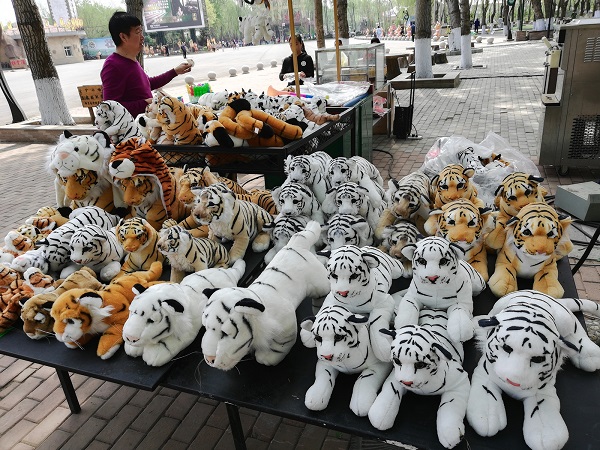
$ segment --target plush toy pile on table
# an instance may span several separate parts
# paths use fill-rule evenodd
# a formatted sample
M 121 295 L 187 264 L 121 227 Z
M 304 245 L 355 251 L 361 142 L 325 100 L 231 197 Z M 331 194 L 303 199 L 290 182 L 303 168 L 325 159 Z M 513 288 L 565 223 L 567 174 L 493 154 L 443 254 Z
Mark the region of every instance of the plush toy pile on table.
M 323 151 L 285 159 L 286 181 L 273 191 L 248 192 L 240 185 L 205 168 L 171 169 L 150 142 L 137 135 L 112 145 L 106 132 L 87 136 L 63 135 L 49 154 L 48 169 L 55 178 L 57 205 L 43 207 L 23 225 L 8 233 L 0 258 L 0 332 L 15 325 L 20 311 L 27 336 L 34 340 L 52 333 L 69 348 L 81 348 L 96 335 L 101 335 L 96 352 L 103 359 L 111 358 L 124 342 L 125 352 L 153 366 L 163 366 L 194 341 L 204 327 L 201 346 L 205 361 L 215 369 L 230 370 L 251 353 L 258 364 L 275 365 L 284 359 L 300 336 L 303 345 L 316 349 L 315 381 L 305 395 L 305 407 L 316 411 L 327 407 L 338 373 L 360 374 L 348 402 L 352 411 L 382 430 L 393 427 L 404 392 L 442 396 L 436 426 L 439 440 L 447 449 L 457 445 L 465 434 L 464 417 L 480 435 L 492 435 L 507 426 L 500 391 L 523 400 L 528 414 L 523 426 L 526 443 L 534 449 L 559 448 L 569 435 L 559 411 L 554 382 L 563 356 L 569 356 L 577 367 L 591 372 L 600 368 L 600 350 L 588 340 L 571 312 L 584 311 L 600 317 L 599 308 L 589 300 L 561 299 L 564 292 L 558 278 L 557 261 L 570 252 L 569 221 L 546 203 L 539 173 L 518 172 L 504 148 L 501 171 L 513 170 L 498 180 L 493 201 L 482 200 L 474 181 L 477 170 L 451 160 L 432 177 L 428 172 L 438 163 L 433 156 L 421 169 L 383 187 L 381 173 L 362 157 L 333 158 Z M 462 368 L 463 344 L 475 335 L 485 351 L 471 383 Z M 246 252 L 266 252 L 266 269 L 246 287 L 236 286 L 244 273 Z M 487 318 L 472 317 L 474 298 L 485 289 L 488 278 L 491 291 L 500 299 Z M 434 147 L 429 154 L 460 153 L 463 160 L 473 162 L 474 150 L 456 137 Z M 295 311 L 307 296 L 314 300 L 314 316 L 302 321 L 299 331 Z M 389 293 L 394 278 L 412 278 L 406 291 Z M 533 279 L 533 291 L 517 291 L 516 276 Z M 513 326 L 514 317 L 539 316 L 535 326 Z M 498 253 L 494 273 L 487 273 L 487 253 Z M 552 363 L 542 386 L 538 383 L 543 364 Z M 159 281 L 165 265 L 170 265 L 170 282 Z M 240 99 L 230 102 L 230 121 L 233 116 Z M 534 407 L 541 397 L 549 401 L 542 409 Z M 273 120 L 261 115 L 263 130 Z M 259 121 L 250 113 L 241 120 Z M 500 138 L 491 137 L 497 148 Z

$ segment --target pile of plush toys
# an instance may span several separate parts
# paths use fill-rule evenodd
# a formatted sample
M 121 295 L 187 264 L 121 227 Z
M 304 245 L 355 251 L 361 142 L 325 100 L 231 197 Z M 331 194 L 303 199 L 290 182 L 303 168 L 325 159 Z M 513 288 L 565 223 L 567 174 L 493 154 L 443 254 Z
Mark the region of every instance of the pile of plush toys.
M 437 422 L 438 439 L 448 449 L 458 444 L 465 434 L 464 417 L 479 434 L 492 436 L 507 425 L 501 392 L 525 401 L 524 437 L 532 449 L 560 448 L 568 437 L 553 384 L 564 356 L 585 371 L 600 369 L 600 348 L 591 342 L 574 316 L 574 310 L 600 315 L 594 302 L 562 298 L 564 291 L 558 279 L 557 261 L 571 251 L 568 228 L 570 221 L 545 202 L 540 178 L 519 171 L 508 174 L 498 186 L 493 209 L 483 204 L 472 181 L 477 169 L 450 163 L 432 178 L 420 170 L 389 182 L 386 190 L 378 169 L 362 157 L 334 158 L 323 152 L 286 158 L 287 180 L 277 189 L 250 191 L 206 168 L 170 169 L 151 143 L 113 124 L 90 136 L 63 135 L 48 156 L 48 168 L 55 180 L 57 206 L 44 208 L 7 236 L 0 258 L 1 331 L 12 327 L 21 315 L 24 330 L 32 340 L 53 334 L 69 348 L 83 347 L 94 335 L 101 335 L 96 354 L 107 360 L 123 345 L 126 353 L 158 367 L 167 363 L 196 338 L 203 326 L 202 351 L 209 366 L 228 371 L 251 353 L 259 364 L 276 365 L 289 353 L 299 335 L 304 345 L 317 348 L 315 382 L 306 393 L 305 404 L 310 410 L 326 409 L 339 372 L 358 375 L 349 404 L 357 416 L 367 416 L 374 427 L 386 430 L 394 425 L 403 394 L 442 395 Z M 233 99 L 217 119 L 225 126 L 243 128 L 246 120 L 261 121 L 266 126 L 272 119 L 251 109 L 235 109 L 241 99 Z M 245 269 L 244 256 L 249 251 L 266 252 L 264 270 L 248 287 L 237 287 Z M 485 352 L 470 382 L 463 368 L 463 343 L 476 336 Z M 473 318 L 473 298 L 487 287 L 500 299 L 488 316 Z M 297 325 L 295 310 L 306 297 L 314 299 L 319 311 Z M 168 97 L 156 101 L 159 116 L 182 106 Z M 406 291 L 389 294 L 393 279 L 413 277 Z M 533 278 L 533 291 L 519 291 L 516 277 Z M 497 253 L 495 269 L 491 277 L 487 270 L 487 254 Z M 170 265 L 170 282 L 160 281 L 164 265 Z M 114 146 L 110 139 L 123 136 Z

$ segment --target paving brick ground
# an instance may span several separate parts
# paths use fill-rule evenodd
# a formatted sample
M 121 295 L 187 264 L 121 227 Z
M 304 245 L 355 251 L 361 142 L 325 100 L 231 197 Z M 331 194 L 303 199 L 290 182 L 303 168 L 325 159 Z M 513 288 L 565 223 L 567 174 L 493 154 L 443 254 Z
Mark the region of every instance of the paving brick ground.
M 1 355 L 0 360 L 0 449 L 140 449 L 232 449 L 233 443 L 224 404 L 163 388 L 148 392 L 76 375 L 72 377 L 82 409 L 80 414 L 71 416 L 54 370 Z M 539 148 L 539 132 L 544 110 L 540 98 L 543 82 L 544 45 L 540 41 L 487 46 L 482 53 L 473 54 L 473 63 L 485 67 L 462 72 L 460 87 L 452 89 L 418 89 L 415 96 L 414 125 L 422 140 L 398 140 L 381 136 L 374 137 L 374 161 L 385 177 L 401 177 L 420 167 L 427 152 L 439 137 L 458 134 L 479 143 L 491 131 L 503 136 L 517 149 L 537 163 Z M 39 207 L 55 203 L 53 183 L 44 168 L 49 146 L 0 143 L 0 192 L 0 236 L 21 223 Z M 331 450 L 360 448 L 361 441 L 349 435 L 242 408 L 241 417 L 248 449 L 314 449 Z M 583 267 L 575 278 L 580 297 L 600 300 L 600 275 L 592 260 L 589 265 Z M 556 186 L 600 178 L 597 170 L 571 170 L 568 176 L 560 177 L 552 167 L 538 167 L 553 194 Z M 444 71 L 459 63 L 459 57 L 449 57 L 449 65 L 434 66 L 434 72 Z M 400 105 L 408 105 L 407 91 L 398 91 Z

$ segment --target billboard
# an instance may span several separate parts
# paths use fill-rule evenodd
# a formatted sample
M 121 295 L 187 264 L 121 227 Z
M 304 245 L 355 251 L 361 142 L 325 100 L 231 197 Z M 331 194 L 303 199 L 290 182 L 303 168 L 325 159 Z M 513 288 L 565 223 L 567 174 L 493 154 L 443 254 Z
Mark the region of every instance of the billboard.
M 116 50 L 115 45 L 110 36 L 109 38 L 81 39 L 82 50 L 84 55 L 84 59 L 88 60 L 91 59 L 103 59 L 110 55 Z
M 206 27 L 205 18 L 202 0 L 144 0 L 143 15 L 145 32 L 165 31 Z

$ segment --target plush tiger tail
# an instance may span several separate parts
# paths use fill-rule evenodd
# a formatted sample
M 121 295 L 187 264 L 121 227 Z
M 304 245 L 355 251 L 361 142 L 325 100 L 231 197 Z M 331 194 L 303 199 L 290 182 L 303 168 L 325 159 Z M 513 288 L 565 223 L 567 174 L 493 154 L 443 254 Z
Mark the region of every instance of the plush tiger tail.
M 310 221 L 306 226 L 304 230 L 293 235 L 290 240 L 286 247 L 293 247 L 293 248 L 309 250 L 317 243 L 320 237 L 321 231 L 321 225 L 316 221 Z

